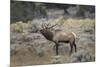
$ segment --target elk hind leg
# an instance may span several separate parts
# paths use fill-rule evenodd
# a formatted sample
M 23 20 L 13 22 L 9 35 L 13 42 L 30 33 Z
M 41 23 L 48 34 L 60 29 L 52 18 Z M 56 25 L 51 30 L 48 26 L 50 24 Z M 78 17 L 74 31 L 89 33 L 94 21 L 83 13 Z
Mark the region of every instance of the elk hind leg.
M 75 49 L 75 52 L 77 52 L 77 47 L 75 42 L 73 42 L 73 45 Z
M 70 55 L 72 53 L 73 49 L 73 45 L 74 44 L 70 43 Z

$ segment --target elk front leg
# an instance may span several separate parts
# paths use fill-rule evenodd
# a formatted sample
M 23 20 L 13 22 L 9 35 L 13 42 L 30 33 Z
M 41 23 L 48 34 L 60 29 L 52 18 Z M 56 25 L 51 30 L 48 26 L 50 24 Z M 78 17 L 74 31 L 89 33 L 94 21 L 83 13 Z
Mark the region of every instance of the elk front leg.
M 59 47 L 59 44 L 57 42 L 55 46 L 56 48 L 56 55 L 60 54 L 59 53 L 58 51 Z

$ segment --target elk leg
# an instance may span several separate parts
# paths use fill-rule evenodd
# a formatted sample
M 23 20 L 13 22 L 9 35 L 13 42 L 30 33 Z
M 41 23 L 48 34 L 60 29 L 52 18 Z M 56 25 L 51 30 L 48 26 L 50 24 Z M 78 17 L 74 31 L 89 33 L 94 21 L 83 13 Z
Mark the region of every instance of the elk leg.
M 77 48 L 75 43 L 74 41 L 74 45 L 73 43 L 75 50 L 75 52 L 77 52 Z
M 57 42 L 56 45 L 56 55 L 60 54 L 58 52 L 58 50 L 59 44 Z
M 70 55 L 72 52 L 73 48 L 73 44 L 71 42 L 70 44 Z

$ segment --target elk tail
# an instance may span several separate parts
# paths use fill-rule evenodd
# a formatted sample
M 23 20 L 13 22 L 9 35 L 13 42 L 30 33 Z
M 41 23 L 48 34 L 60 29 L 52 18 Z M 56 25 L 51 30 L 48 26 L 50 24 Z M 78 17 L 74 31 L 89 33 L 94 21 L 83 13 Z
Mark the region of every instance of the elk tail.
M 72 33 L 75 37 L 76 38 L 78 37 L 76 35 L 73 31 Z

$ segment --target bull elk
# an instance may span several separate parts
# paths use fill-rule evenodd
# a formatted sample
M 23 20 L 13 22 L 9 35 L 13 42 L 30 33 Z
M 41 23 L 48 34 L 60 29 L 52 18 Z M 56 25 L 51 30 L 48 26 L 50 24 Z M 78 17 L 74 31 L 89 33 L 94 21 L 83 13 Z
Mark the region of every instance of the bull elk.
M 60 30 L 59 31 L 55 31 L 55 33 L 52 31 L 50 29 L 59 24 L 56 24 L 52 26 L 48 27 L 49 24 L 42 24 L 42 30 L 41 28 L 40 32 L 46 39 L 55 43 L 56 51 L 56 55 L 60 54 L 59 53 L 58 51 L 59 45 L 60 42 L 67 43 L 71 44 L 70 45 L 70 54 L 71 54 L 73 50 L 73 46 L 75 49 L 75 53 L 77 51 L 76 44 L 75 45 L 76 34 L 74 32 L 70 32 L 68 33 L 64 31 Z

